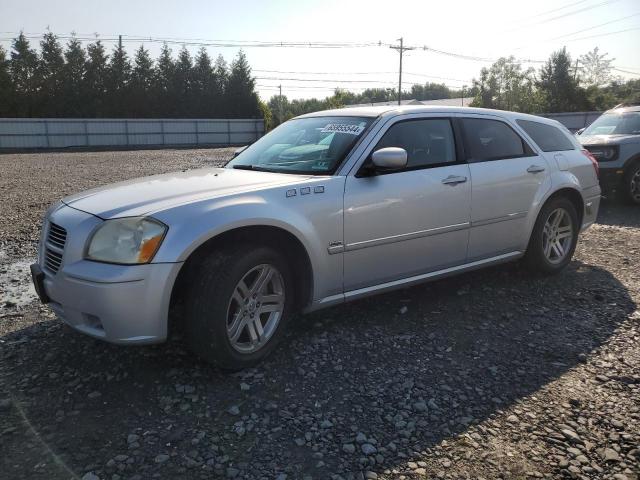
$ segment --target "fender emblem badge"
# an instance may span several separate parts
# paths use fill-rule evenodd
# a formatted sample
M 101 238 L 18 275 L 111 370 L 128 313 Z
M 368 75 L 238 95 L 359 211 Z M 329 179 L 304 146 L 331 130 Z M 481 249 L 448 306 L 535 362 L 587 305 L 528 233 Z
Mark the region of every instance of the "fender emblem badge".
M 296 196 L 297 192 L 296 189 L 291 189 L 286 191 L 286 197 L 291 197 Z
M 311 193 L 311 191 L 310 187 L 304 187 L 300 188 L 300 194 L 303 195 L 307 195 Z
M 315 186 L 314 189 L 314 193 L 324 193 L 324 186 Z

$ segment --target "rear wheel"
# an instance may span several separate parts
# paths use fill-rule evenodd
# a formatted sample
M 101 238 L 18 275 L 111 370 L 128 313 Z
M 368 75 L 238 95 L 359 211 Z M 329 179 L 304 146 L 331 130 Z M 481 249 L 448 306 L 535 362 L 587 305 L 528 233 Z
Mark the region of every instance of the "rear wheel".
M 625 192 L 627 201 L 632 204 L 640 205 L 640 162 L 635 163 L 637 164 L 631 166 L 624 176 L 624 192 Z
M 191 286 L 187 295 L 186 310 L 186 337 L 191 349 L 206 360 L 226 369 L 237 370 L 253 366 L 273 351 L 283 332 L 294 305 L 294 292 L 292 275 L 286 260 L 273 248 L 251 245 L 245 245 L 216 252 L 205 258 L 192 275 Z
M 579 229 L 578 215 L 572 202 L 565 197 L 557 197 L 547 202 L 540 212 L 535 224 L 529 243 L 525 259 L 529 267 L 535 271 L 546 274 L 554 274 L 560 272 L 571 260 L 577 244 Z

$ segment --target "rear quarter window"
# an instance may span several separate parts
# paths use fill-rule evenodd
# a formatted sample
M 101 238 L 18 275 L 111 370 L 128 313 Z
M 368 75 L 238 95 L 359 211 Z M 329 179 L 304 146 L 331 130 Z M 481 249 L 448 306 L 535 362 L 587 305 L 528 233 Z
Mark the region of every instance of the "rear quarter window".
M 573 150 L 576 148 L 570 138 L 568 138 L 566 133 L 559 128 L 546 124 L 538 122 L 525 120 L 516 120 L 516 122 L 532 139 L 543 152 L 564 151 Z

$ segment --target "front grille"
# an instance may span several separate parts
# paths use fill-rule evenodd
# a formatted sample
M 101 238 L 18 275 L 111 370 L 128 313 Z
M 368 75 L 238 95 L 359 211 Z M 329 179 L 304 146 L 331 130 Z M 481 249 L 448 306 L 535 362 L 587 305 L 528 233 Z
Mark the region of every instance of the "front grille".
M 58 272 L 62 262 L 62 254 L 54 251 L 46 247 L 45 254 L 45 267 L 54 274 Z
M 60 249 L 64 249 L 67 233 L 65 229 L 53 223 L 50 223 L 49 226 L 47 241 L 54 246 Z
M 46 241 L 44 260 L 44 265 L 47 270 L 56 275 L 61 266 L 64 248 L 66 243 L 67 231 L 62 227 L 53 223 L 49 223 Z

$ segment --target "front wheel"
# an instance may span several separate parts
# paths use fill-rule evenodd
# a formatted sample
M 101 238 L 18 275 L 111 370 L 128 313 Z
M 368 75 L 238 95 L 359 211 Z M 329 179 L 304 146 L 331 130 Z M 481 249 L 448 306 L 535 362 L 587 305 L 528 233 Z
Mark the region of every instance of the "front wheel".
M 294 284 L 291 271 L 285 259 L 274 249 L 261 246 L 244 245 L 216 252 L 206 257 L 193 273 L 186 303 L 186 337 L 191 349 L 206 360 L 225 369 L 238 370 L 252 366 L 272 352 L 281 336 L 294 305 Z
M 628 202 L 635 205 L 640 205 L 640 162 L 635 163 L 626 173 L 624 177 L 624 183 L 625 187 L 624 189 Z
M 532 270 L 545 274 L 554 274 L 560 272 L 571 260 L 577 244 L 579 229 L 578 215 L 572 202 L 564 197 L 557 197 L 547 202 L 540 212 L 535 224 L 526 253 L 525 261 Z

